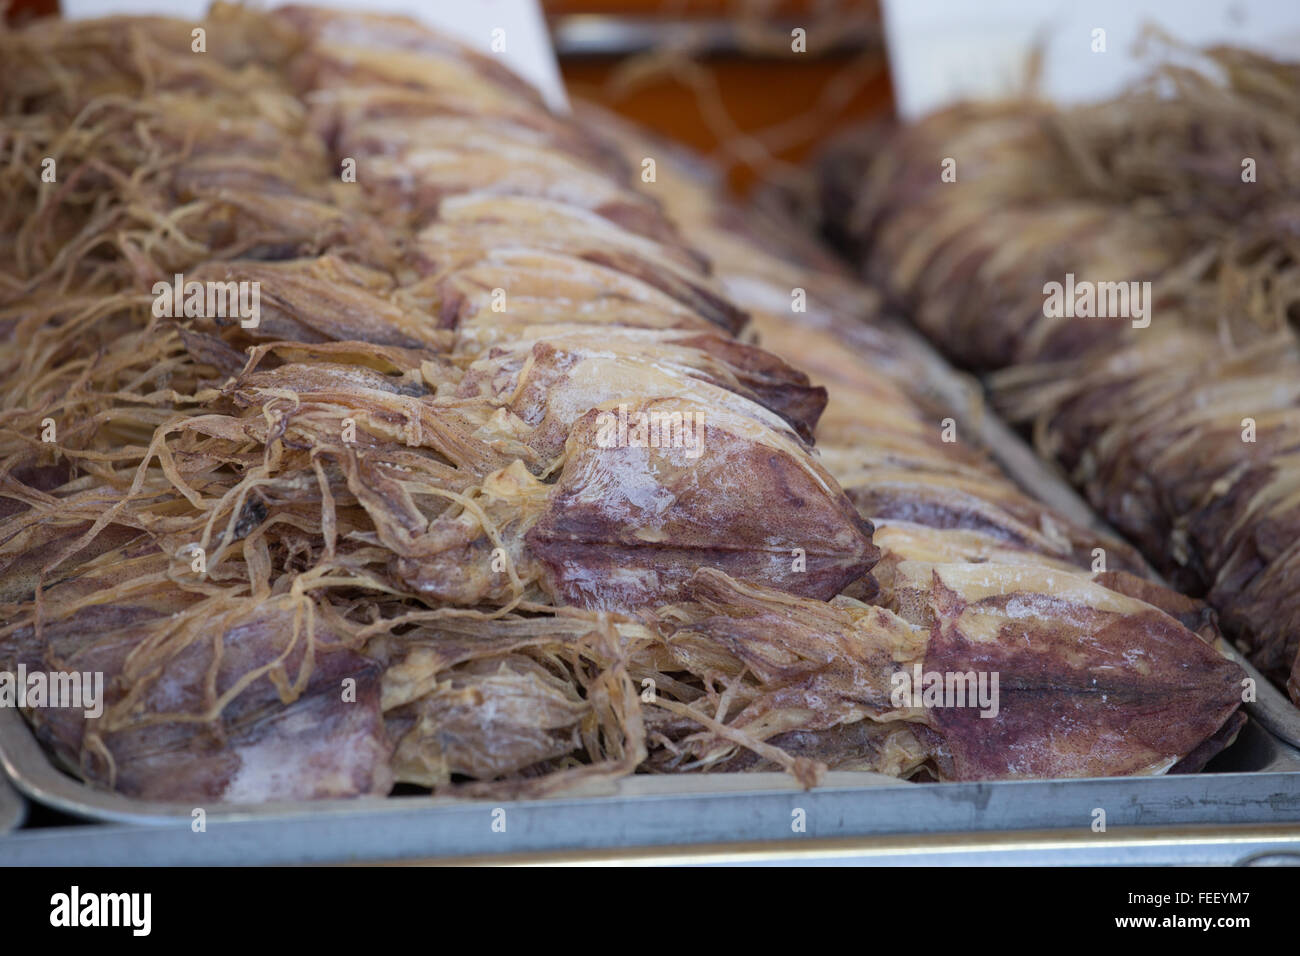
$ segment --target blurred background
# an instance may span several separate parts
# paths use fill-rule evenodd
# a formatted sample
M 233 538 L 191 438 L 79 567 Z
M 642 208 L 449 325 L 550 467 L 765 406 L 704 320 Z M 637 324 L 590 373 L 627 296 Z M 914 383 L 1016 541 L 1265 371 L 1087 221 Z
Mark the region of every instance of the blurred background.
M 541 27 L 544 18 L 570 98 L 595 102 L 711 157 L 742 196 L 763 183 L 797 190 L 809 182 L 799 165 L 839 130 L 885 114 L 915 119 L 953 100 L 973 96 L 1004 96 L 1032 88 L 1057 101 L 1111 97 L 1144 73 L 1153 59 L 1169 59 L 1171 49 L 1230 42 L 1287 57 L 1300 48 L 1300 4 L 1292 0 L 1013 0 L 311 0 L 317 4 L 415 16 L 445 27 L 474 22 L 465 40 L 486 39 L 481 23 L 512 22 L 526 34 L 537 24 L 533 47 L 549 60 L 538 72 L 555 75 Z M 207 0 L 7 0 L 10 23 L 60 12 L 72 17 L 122 13 L 162 13 L 183 18 L 202 16 Z
M 732 186 L 744 193 L 760 181 L 788 181 L 796 165 L 836 128 L 889 108 L 890 88 L 884 57 L 879 8 L 875 0 L 541 0 L 570 95 L 608 107 L 707 154 L 725 168 Z M 76 16 L 112 12 L 165 12 L 184 17 L 207 2 L 65 2 L 62 11 Z M 12 23 L 59 12 L 59 0 L 10 0 L 8 19 Z M 333 0 L 329 5 L 417 13 L 418 3 Z M 801 52 L 795 52 L 791 30 L 805 30 Z M 452 0 L 422 0 L 428 6 Z M 492 0 L 467 0 L 476 4 L 490 4 Z
M 879 5 L 873 0 L 545 0 L 544 4 L 564 76 L 572 97 L 596 102 L 702 151 L 726 169 L 732 186 L 744 193 L 760 181 L 779 182 L 796 175 L 796 166 L 838 129 L 891 109 L 891 94 Z M 803 29 L 802 44 L 793 33 Z

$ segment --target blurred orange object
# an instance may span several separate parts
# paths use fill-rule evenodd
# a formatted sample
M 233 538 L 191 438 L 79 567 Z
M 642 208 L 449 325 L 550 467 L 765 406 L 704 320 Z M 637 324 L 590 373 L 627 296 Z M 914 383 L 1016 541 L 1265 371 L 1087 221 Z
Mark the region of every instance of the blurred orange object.
M 4 11 L 4 19 L 11 24 L 20 24 L 28 20 L 43 16 L 56 15 L 59 11 L 59 0 L 8 0 L 7 6 L 0 0 L 0 6 Z
M 892 99 L 875 2 L 811 0 L 543 0 L 571 96 L 599 104 L 703 152 L 727 169 L 730 186 L 742 193 L 765 181 L 792 186 L 804 175 L 797 165 L 838 129 L 891 108 Z M 792 30 L 803 28 L 803 50 L 796 50 Z

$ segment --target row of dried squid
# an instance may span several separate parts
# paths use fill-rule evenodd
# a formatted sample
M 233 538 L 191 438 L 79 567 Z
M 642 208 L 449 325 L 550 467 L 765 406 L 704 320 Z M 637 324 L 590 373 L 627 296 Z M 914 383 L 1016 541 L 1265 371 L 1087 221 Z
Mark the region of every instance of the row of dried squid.
M 1300 356 L 1295 327 L 1300 305 L 1300 67 L 1236 49 L 1208 50 L 1198 65 L 1163 68 L 1121 98 L 1097 105 L 1060 110 L 1030 101 L 956 106 L 905 129 L 856 134 L 835 145 L 825 157 L 822 205 L 832 232 L 855 249 L 868 274 L 956 361 L 989 374 L 994 404 L 1004 415 L 1032 430 L 1040 452 L 1059 461 L 1093 504 L 1184 592 L 1206 596 L 1231 637 L 1300 704 Z M 1149 293 L 1146 313 L 1084 318 L 1086 296 L 1106 282 Z M 1049 299 L 1069 276 L 1080 308 L 1060 310 Z M 956 181 L 944 181 L 940 167 L 950 159 Z
M 191 55 L 191 24 L 142 17 L 40 25 L 0 36 L 6 189 L 0 247 L 0 666 L 106 674 L 103 714 L 32 707 L 26 715 L 57 760 L 89 781 L 140 798 L 245 801 L 388 793 L 397 782 L 469 794 L 542 793 L 629 773 L 785 768 L 810 785 L 828 768 L 947 779 L 1152 773 L 1199 767 L 1240 729 L 1241 671 L 1213 650 L 1213 622 L 1202 607 L 1146 580 L 1135 552 L 1067 522 L 1019 491 L 967 442 L 944 442 L 925 369 L 896 328 L 858 324 L 877 302 L 817 252 L 722 205 L 706 185 L 660 162 L 660 182 L 635 186 L 629 134 L 609 121 L 556 116 L 504 67 L 404 21 L 290 7 L 267 14 L 218 5 L 206 19 L 207 52 Z M 259 316 L 158 314 L 155 288 L 183 282 L 258 282 Z M 998 697 L 961 708 L 898 693 L 899 674 L 997 675 Z M 793 287 L 808 291 L 807 312 L 789 310 Z M 42 181 L 43 157 L 56 159 L 57 181 Z M 1110 570 L 1091 570 L 1100 547 Z

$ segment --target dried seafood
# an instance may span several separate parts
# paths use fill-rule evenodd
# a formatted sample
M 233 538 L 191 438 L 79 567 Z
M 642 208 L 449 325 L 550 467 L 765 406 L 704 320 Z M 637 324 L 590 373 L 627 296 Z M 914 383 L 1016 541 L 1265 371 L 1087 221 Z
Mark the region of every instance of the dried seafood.
M 0 241 L 0 664 L 107 674 L 103 714 L 35 707 L 26 713 L 53 754 L 86 779 L 136 797 L 244 801 L 387 793 L 397 781 L 469 794 L 543 793 L 626 773 L 784 768 L 811 785 L 828 766 L 948 779 L 1192 770 L 1239 727 L 1239 671 L 1211 650 L 1212 626 L 1198 606 L 1141 579 L 1137 555 L 1065 522 L 1019 491 L 973 447 L 942 442 L 915 363 L 894 331 L 855 325 L 875 299 L 807 248 L 766 256 L 754 235 L 718 227 L 729 211 L 702 186 L 683 182 L 680 194 L 710 213 L 694 219 L 664 191 L 638 191 L 615 138 L 550 112 L 505 68 L 404 21 L 291 7 L 267 15 L 218 4 L 207 18 L 208 53 L 190 55 L 190 25 L 156 18 L 44 24 L 2 35 L 4 152 L 13 174 Z M 1009 697 L 987 721 L 895 701 L 897 675 L 938 667 L 1003 672 Z M 256 316 L 188 304 L 189 284 L 259 295 Z M 818 290 L 809 315 L 783 315 L 763 304 L 789 280 Z M 1112 571 L 1089 569 L 1095 547 L 1108 549 Z M 56 160 L 55 182 L 41 180 L 42 157 Z
M 854 245 L 869 271 L 940 346 L 962 363 L 991 372 L 995 404 L 1006 416 L 1032 426 L 1040 450 L 1058 459 L 1108 519 L 1131 538 L 1179 587 L 1205 596 L 1255 663 L 1300 698 L 1294 667 L 1300 651 L 1300 548 L 1294 531 L 1300 518 L 1300 391 L 1300 353 L 1292 324 L 1300 298 L 1300 250 L 1295 227 L 1300 206 L 1300 68 L 1239 50 L 1208 50 L 1204 71 L 1172 66 L 1114 102 L 1062 111 L 1026 102 L 955 107 L 891 136 L 877 130 L 841 143 L 826 157 L 825 207 L 841 240 Z M 1149 313 L 1140 320 L 1063 317 L 1044 305 L 1048 284 L 1068 277 L 1075 282 L 1150 282 Z M 942 182 L 938 172 L 944 156 L 956 160 L 956 182 Z

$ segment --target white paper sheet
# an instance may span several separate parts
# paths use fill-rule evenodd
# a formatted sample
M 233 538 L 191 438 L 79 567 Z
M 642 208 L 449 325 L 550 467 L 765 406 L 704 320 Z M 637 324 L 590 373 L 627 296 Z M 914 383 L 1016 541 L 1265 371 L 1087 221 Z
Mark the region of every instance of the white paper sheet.
M 882 0 L 892 79 L 900 116 L 915 119 L 961 98 L 995 98 L 1021 89 L 1032 50 L 1041 42 L 1042 56 L 1041 93 L 1061 102 L 1091 101 L 1114 95 L 1149 69 L 1151 60 L 1138 58 L 1133 51 L 1145 25 L 1150 24 L 1195 48 L 1223 42 L 1257 49 L 1285 58 L 1300 60 L 1300 2 L 1293 0 L 948 0 Z M 1105 52 L 1093 52 L 1095 29 L 1105 30 Z
M 552 109 L 567 111 L 569 107 L 566 93 L 544 18 L 538 0 L 308 0 L 312 5 L 376 13 L 406 15 L 459 38 L 468 45 L 497 57 L 507 66 L 538 88 Z M 71 20 L 119 14 L 150 14 L 197 20 L 203 16 L 209 5 L 208 0 L 62 0 L 63 15 Z M 495 52 L 491 49 L 493 33 L 498 27 L 505 31 L 505 51 Z

